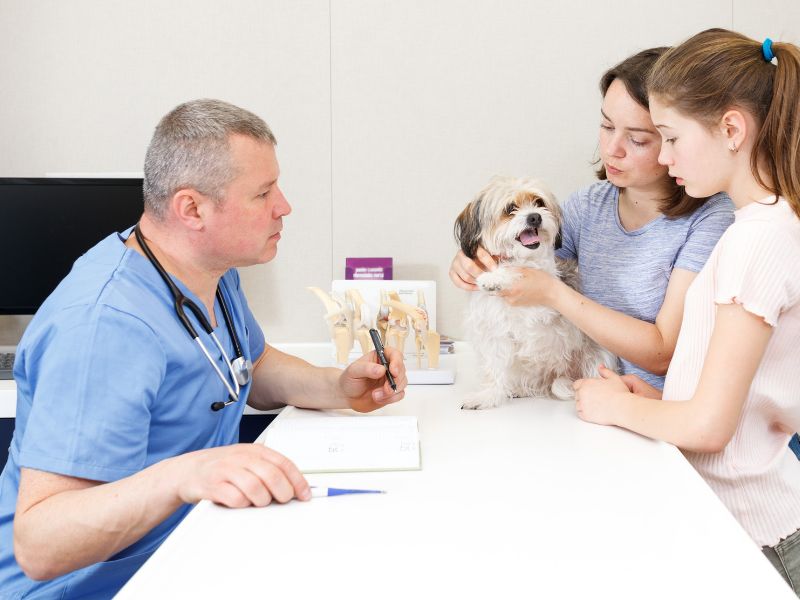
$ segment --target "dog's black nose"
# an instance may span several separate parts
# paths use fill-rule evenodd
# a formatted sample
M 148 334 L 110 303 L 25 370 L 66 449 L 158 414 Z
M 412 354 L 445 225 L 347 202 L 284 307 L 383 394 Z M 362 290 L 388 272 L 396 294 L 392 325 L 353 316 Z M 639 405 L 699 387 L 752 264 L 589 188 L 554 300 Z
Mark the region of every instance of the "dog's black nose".
M 533 228 L 537 228 L 541 225 L 542 221 L 541 215 L 538 213 L 532 213 L 527 215 L 526 222 L 527 226 Z

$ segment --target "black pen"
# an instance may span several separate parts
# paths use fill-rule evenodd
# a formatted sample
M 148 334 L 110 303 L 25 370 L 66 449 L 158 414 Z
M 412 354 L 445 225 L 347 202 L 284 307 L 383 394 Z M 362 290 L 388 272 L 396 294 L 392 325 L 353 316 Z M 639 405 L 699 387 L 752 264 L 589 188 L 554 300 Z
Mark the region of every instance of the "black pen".
M 379 332 L 375 329 L 370 329 L 369 332 L 372 340 L 379 360 L 386 370 L 386 377 L 392 390 L 397 391 L 397 387 L 393 377 L 389 369 L 389 366 L 385 356 L 383 347 L 381 343 Z

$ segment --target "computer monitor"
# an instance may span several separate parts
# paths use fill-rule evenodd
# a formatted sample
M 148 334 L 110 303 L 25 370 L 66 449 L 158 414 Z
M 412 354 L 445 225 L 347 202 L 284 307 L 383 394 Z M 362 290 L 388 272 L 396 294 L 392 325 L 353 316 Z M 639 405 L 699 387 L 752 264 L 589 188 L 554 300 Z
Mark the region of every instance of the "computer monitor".
M 75 260 L 99 241 L 115 231 L 121 231 L 135 224 L 143 211 L 142 178 L 0 178 L 0 315 L 33 315 L 45 299 L 70 270 Z

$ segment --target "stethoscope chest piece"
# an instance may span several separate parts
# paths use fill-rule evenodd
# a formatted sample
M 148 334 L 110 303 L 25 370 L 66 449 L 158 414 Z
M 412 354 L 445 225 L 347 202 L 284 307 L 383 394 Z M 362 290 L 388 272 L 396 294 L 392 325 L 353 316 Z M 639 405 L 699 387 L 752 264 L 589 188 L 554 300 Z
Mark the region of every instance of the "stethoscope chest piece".
M 231 364 L 233 372 L 237 381 L 240 386 L 246 386 L 252 379 L 253 366 L 251 361 L 243 356 L 239 356 L 232 361 Z

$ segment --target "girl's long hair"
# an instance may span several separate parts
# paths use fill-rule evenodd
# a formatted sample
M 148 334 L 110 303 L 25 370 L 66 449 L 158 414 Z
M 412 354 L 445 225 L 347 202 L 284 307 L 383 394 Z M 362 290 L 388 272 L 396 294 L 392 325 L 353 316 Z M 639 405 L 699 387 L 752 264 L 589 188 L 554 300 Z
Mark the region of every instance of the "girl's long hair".
M 800 218 L 800 49 L 793 44 L 776 42 L 771 47 L 777 64 L 765 59 L 762 44 L 736 32 L 722 29 L 709 29 L 696 35 L 662 55 L 651 70 L 647 84 L 648 91 L 681 113 L 710 127 L 714 126 L 728 109 L 737 108 L 748 111 L 755 119 L 758 129 L 751 157 L 751 170 L 757 182 L 772 193 L 787 200 Z

